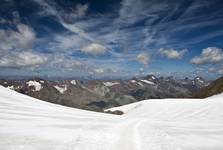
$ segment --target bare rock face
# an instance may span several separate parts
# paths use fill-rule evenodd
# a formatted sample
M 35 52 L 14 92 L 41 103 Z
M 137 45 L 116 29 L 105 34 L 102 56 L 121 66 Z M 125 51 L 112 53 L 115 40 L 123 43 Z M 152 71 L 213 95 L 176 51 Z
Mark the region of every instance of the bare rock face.
M 220 78 L 214 81 L 207 86 L 202 88 L 196 92 L 193 93 L 192 97 L 195 98 L 204 98 L 212 96 L 223 92 L 223 77 Z
M 123 112 L 118 110 L 112 111 L 109 110 L 104 112 L 107 113 L 119 115 L 123 115 L 125 113 Z

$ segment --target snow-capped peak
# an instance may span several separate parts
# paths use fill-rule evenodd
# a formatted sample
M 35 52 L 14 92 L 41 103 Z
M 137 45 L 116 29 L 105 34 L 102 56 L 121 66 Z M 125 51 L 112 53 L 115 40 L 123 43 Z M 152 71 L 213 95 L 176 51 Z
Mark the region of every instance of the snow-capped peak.
M 150 77 L 154 80 L 156 79 L 155 76 Z
M 204 79 L 200 77 L 196 77 L 194 80 L 201 83 L 204 83 Z
M 70 82 L 71 84 L 76 85 L 77 84 L 76 80 L 71 80 Z
M 62 94 L 64 94 L 65 91 L 67 91 L 67 85 L 66 84 L 61 86 L 55 85 L 54 87 Z
M 136 80 L 130 80 L 131 83 L 136 83 Z
M 117 82 L 104 82 L 103 84 L 108 87 L 110 87 L 121 83 Z
M 34 80 L 34 81 L 31 80 L 25 83 L 29 86 L 27 87 L 31 87 L 31 86 L 35 88 L 35 89 L 31 91 L 39 91 L 43 88 L 41 84 L 42 83 L 38 83 L 40 82 Z
M 158 79 L 153 75 L 148 75 L 144 78 L 147 80 L 152 81 L 154 81 Z
M 10 86 L 5 87 L 12 90 L 14 90 L 14 86 L 12 85 Z
M 154 85 L 155 83 L 151 81 L 145 80 L 141 80 L 139 81 L 143 82 L 147 84 Z

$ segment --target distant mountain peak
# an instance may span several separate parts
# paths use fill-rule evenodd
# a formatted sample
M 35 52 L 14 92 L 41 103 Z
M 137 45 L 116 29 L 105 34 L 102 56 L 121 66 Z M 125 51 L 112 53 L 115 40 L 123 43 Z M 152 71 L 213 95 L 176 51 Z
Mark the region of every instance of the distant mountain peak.
M 209 97 L 213 95 L 215 95 L 223 92 L 223 77 L 220 78 L 214 81 L 210 84 L 207 86 L 202 88 L 193 94 L 193 97 L 198 98 L 204 98 Z

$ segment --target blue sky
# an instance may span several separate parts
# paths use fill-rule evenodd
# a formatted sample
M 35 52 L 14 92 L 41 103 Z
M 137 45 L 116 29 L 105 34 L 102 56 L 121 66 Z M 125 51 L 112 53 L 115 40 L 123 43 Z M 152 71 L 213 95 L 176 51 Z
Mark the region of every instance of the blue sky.
M 208 78 L 216 78 L 223 75 L 223 1 L 217 0 L 146 0 L 82 0 L 2 0 L 0 7 L 0 75 L 5 76 L 18 76 L 22 75 L 26 76 L 81 77 L 91 77 L 95 78 L 114 77 L 128 77 L 152 74 L 163 76 L 173 75 L 179 77 L 186 77 L 202 76 Z

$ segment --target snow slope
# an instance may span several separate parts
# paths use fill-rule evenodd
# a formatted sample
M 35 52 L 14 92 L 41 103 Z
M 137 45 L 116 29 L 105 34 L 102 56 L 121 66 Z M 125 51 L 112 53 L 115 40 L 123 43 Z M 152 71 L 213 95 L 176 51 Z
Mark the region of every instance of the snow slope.
M 208 99 L 196 100 L 183 99 L 179 100 L 170 99 L 166 100 L 147 100 L 116 108 L 112 108 L 112 110 L 123 110 L 126 114 L 121 116 L 92 112 L 70 108 L 41 101 L 15 92 L 9 89 L 0 86 L 0 150 L 80 150 L 223 150 L 223 95 L 219 95 Z

